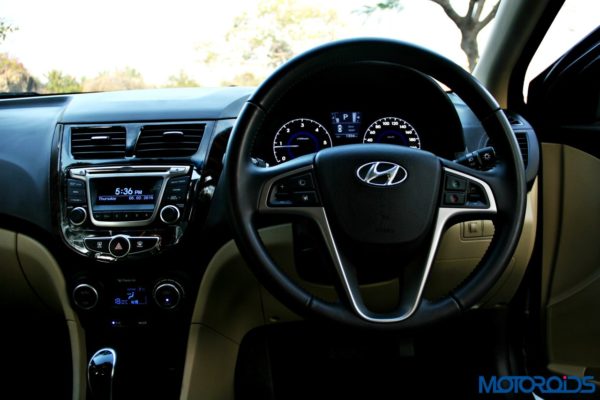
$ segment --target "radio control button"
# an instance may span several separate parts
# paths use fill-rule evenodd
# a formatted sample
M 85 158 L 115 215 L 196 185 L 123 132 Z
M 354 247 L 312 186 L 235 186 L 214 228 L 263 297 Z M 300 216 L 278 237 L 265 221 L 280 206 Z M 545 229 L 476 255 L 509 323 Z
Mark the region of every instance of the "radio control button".
M 184 200 L 184 196 L 183 194 L 179 194 L 169 193 L 165 198 L 166 201 L 174 203 L 180 203 Z
M 177 186 L 186 188 L 188 184 L 190 179 L 189 177 L 180 177 L 178 178 L 173 178 L 168 181 L 168 188 L 176 187 Z
M 85 198 L 85 188 L 73 187 L 69 187 L 68 190 L 68 197 L 69 199 L 76 198 Z
M 86 203 L 86 196 L 85 183 L 82 181 L 74 179 L 67 179 L 67 202 L 71 205 L 81 205 Z
M 148 251 L 155 248 L 159 241 L 159 237 L 131 237 L 130 239 L 131 247 L 130 254 L 138 253 Z
M 160 212 L 160 218 L 164 223 L 168 224 L 172 224 L 178 221 L 180 217 L 180 212 L 178 208 L 172 205 L 168 205 L 164 207 L 163 207 Z
M 94 213 L 93 215 L 95 220 L 96 219 L 98 221 L 112 221 L 114 213 L 108 212 L 101 212 L 99 213 Z
M 78 226 L 84 223 L 87 218 L 87 213 L 85 209 L 81 207 L 77 207 L 72 209 L 71 209 L 68 214 L 69 219 L 72 224 Z
M 177 186 L 169 187 L 167 190 L 168 194 L 171 195 L 184 195 L 187 191 L 187 187 L 182 185 L 183 186 Z
M 110 254 L 118 258 L 124 257 L 129 253 L 131 246 L 129 239 L 126 236 L 120 235 L 112 237 L 109 243 L 108 248 Z
M 104 253 L 108 253 L 108 246 L 111 238 L 94 237 L 92 238 L 85 238 L 84 241 L 85 247 L 91 251 L 96 252 Z
M 67 182 L 67 187 L 70 189 L 75 188 L 84 189 L 85 187 L 85 182 L 81 180 L 77 179 L 68 179 Z

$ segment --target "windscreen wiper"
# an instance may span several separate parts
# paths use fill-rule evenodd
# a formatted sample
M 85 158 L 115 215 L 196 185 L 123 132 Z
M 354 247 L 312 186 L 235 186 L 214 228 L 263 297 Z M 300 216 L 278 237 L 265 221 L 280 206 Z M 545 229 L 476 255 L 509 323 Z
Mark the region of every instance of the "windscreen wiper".
M 30 97 L 41 96 L 41 94 L 36 92 L 0 92 L 0 99 L 8 99 L 13 98 Z

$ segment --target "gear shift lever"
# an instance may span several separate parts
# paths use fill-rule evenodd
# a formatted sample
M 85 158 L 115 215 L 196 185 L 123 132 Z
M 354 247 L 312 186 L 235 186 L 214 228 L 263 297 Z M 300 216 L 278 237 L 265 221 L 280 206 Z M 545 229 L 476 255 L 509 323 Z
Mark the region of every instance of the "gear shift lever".
M 94 399 L 111 400 L 112 398 L 112 391 L 114 371 L 116 363 L 116 353 L 114 349 L 110 348 L 102 348 L 95 353 L 91 358 L 88 365 L 88 384 Z

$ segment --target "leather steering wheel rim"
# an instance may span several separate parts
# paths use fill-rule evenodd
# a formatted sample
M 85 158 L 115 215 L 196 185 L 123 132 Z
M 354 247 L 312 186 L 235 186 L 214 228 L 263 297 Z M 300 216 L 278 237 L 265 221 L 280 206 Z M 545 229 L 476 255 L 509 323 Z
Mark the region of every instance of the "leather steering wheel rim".
M 316 48 L 289 61 L 271 75 L 248 100 L 239 116 L 231 135 L 225 161 L 224 177 L 227 190 L 230 222 L 238 248 L 263 285 L 286 305 L 299 314 L 319 317 L 357 327 L 372 329 L 403 329 L 420 327 L 459 313 L 478 304 L 499 278 L 509 263 L 520 237 L 526 206 L 526 189 L 524 168 L 518 145 L 507 119 L 495 100 L 477 80 L 459 66 L 441 56 L 417 46 L 393 40 L 375 39 L 356 39 L 335 42 Z M 266 182 L 273 182 L 273 177 L 284 176 L 294 169 L 294 163 L 289 162 L 285 168 L 280 166 L 266 168 L 255 166 L 250 156 L 256 136 L 260 131 L 266 116 L 290 88 L 324 70 L 360 62 L 383 62 L 416 70 L 445 84 L 461 97 L 483 124 L 489 137 L 494 141 L 498 157 L 498 165 L 489 171 L 476 171 L 441 159 L 443 173 L 457 174 L 490 187 L 492 200 L 497 206 L 492 216 L 497 229 L 487 252 L 473 273 L 447 296 L 434 302 L 420 297 L 408 317 L 394 320 L 370 320 L 342 302 L 331 303 L 315 297 L 290 279 L 275 263 L 261 241 L 254 223 L 256 215 L 262 210 Z M 472 214 L 455 213 L 444 222 L 444 228 L 462 218 L 479 216 L 476 211 Z M 315 156 L 311 155 L 298 162 L 299 171 L 315 163 Z

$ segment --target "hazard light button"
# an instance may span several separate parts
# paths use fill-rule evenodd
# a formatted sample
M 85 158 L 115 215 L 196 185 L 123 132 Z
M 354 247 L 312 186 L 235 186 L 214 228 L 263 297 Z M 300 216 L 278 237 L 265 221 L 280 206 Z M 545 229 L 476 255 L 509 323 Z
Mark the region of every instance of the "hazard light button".
M 115 257 L 120 258 L 126 256 L 129 252 L 131 247 L 129 239 L 125 236 L 121 235 L 118 235 L 113 237 L 109 243 L 108 249 L 111 255 Z

